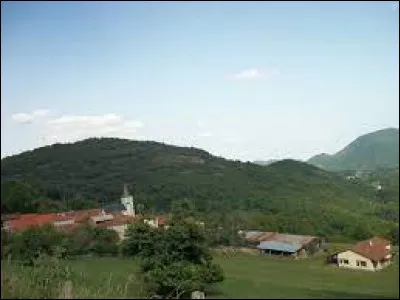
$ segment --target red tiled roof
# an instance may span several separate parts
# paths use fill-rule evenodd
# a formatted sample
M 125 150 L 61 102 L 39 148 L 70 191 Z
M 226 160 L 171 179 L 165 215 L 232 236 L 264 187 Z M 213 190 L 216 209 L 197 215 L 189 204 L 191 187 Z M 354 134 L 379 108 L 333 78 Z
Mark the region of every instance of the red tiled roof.
M 351 250 L 363 256 L 372 260 L 373 261 L 379 261 L 384 260 L 387 255 L 391 253 L 390 249 L 386 249 L 386 246 L 390 245 L 390 241 L 380 237 L 372 237 L 374 238 L 357 243 Z
M 83 222 L 90 219 L 92 217 L 100 214 L 101 213 L 101 209 L 93 209 L 89 210 L 75 211 L 74 214 L 75 221 L 79 223 L 79 222 Z
M 132 223 L 140 219 L 136 217 L 119 214 L 113 214 L 114 218 L 111 220 L 109 220 L 96 224 L 97 227 L 100 227 L 105 228 L 115 226 L 119 226 Z
M 19 218 L 21 214 L 17 213 L 15 214 L 7 214 L 1 215 L 1 220 L 5 222 L 5 221 L 9 221 L 10 220 Z
M 160 225 L 162 226 L 166 225 L 168 221 L 168 218 L 165 216 L 158 216 L 156 217 L 159 227 Z
M 52 213 L 54 214 L 25 214 L 20 216 L 19 218 L 10 220 L 6 222 L 6 226 L 7 226 L 12 230 L 16 230 L 18 231 L 27 229 L 31 227 L 43 226 L 43 225 L 52 223 L 56 218 L 57 214 Z
M 42 214 L 25 214 L 17 216 L 4 222 L 4 225 L 8 227 L 13 231 L 25 230 L 31 227 L 41 226 L 47 224 L 51 224 L 55 222 L 59 222 L 71 220 L 75 220 L 73 224 L 66 224 L 58 225 L 57 227 L 63 230 L 72 230 L 78 227 L 83 223 L 90 220 L 90 218 L 101 214 L 102 210 L 100 209 L 88 209 L 90 210 L 73 211 L 60 213 Z M 142 216 L 128 216 L 118 213 L 113 214 L 114 218 L 96 225 L 102 227 L 118 226 L 131 223 L 140 220 Z M 157 217 L 159 224 L 164 225 L 168 219 L 163 216 Z
M 271 240 L 271 236 L 272 237 L 277 234 L 273 232 L 265 232 L 260 235 L 254 238 L 253 241 L 260 242 Z
M 246 239 L 250 242 L 257 242 L 259 238 L 265 234 L 264 232 L 261 232 L 253 234 L 248 238 Z
M 74 211 L 61 213 L 39 214 L 34 213 L 28 214 L 23 214 L 9 220 L 5 221 L 5 225 L 9 227 L 11 230 L 16 231 L 25 230 L 32 227 L 42 226 L 46 224 L 74 219 L 78 223 L 83 222 L 93 216 L 98 214 L 102 211 L 99 209 L 92 209 L 90 210 Z

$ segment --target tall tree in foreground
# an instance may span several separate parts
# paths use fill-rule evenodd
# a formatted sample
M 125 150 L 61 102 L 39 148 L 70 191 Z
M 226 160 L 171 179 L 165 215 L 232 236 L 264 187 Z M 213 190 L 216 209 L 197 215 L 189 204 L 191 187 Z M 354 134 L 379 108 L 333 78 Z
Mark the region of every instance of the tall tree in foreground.
M 140 276 L 143 281 L 147 295 L 151 297 L 157 296 L 164 298 L 182 298 L 190 296 L 190 293 L 197 290 L 201 291 L 205 291 L 208 286 L 222 281 L 224 278 L 222 270 L 218 265 L 212 263 L 212 257 L 206 245 L 206 240 L 203 231 L 195 224 L 179 218 L 173 220 L 167 229 L 153 228 L 144 224 L 134 224 L 127 230 L 126 237 L 123 244 L 123 250 L 126 255 L 139 257 L 141 261 Z

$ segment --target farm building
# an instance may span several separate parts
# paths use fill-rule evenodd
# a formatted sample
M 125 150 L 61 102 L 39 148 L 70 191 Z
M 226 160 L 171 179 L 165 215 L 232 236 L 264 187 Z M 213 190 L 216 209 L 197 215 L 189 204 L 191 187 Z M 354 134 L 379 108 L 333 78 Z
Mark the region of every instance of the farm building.
M 263 253 L 271 255 L 294 256 L 306 256 L 312 254 L 320 249 L 322 241 L 320 238 L 313 236 L 296 235 L 288 234 L 284 234 L 273 232 L 260 232 L 254 231 L 244 233 L 245 238 L 250 244 L 254 246 L 258 249 Z
M 273 255 L 283 255 L 287 256 L 291 255 L 295 255 L 301 247 L 301 245 L 296 244 L 292 244 L 274 241 L 265 241 L 260 243 L 257 247 L 262 252 L 266 254 Z
M 371 239 L 359 242 L 351 248 L 345 251 L 340 252 L 333 255 L 338 266 L 345 268 L 358 269 L 374 271 L 379 270 L 387 266 L 392 262 L 391 243 L 387 240 L 380 237 L 373 237 Z

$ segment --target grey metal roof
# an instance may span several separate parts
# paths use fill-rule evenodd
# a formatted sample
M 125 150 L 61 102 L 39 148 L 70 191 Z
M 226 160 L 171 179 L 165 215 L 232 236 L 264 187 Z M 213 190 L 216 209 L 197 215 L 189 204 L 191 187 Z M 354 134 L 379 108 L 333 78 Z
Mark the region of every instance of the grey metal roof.
M 294 253 L 301 248 L 301 245 L 297 244 L 293 244 L 285 243 L 274 241 L 264 241 L 266 242 L 261 242 L 257 247 L 258 249 L 267 250 L 272 250 L 285 252 Z

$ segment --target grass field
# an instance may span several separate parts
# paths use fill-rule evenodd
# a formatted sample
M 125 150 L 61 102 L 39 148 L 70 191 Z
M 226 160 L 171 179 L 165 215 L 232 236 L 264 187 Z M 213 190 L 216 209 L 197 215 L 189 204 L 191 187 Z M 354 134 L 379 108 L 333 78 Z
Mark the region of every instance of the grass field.
M 224 268 L 226 279 L 213 294 L 209 294 L 209 298 L 318 298 L 337 299 L 364 298 L 394 299 L 399 298 L 399 276 L 398 259 L 389 267 L 379 272 L 360 271 L 340 269 L 332 265 L 325 265 L 321 259 L 295 260 L 254 255 L 238 254 L 232 257 L 225 257 L 221 255 L 216 255 L 215 260 Z M 90 298 L 131 298 L 140 297 L 140 286 L 134 277 L 138 266 L 135 261 L 117 258 L 95 258 L 69 262 L 75 297 Z M 29 284 L 21 287 L 21 293 L 29 294 Z M 12 272 L 9 266 L 2 264 L 2 272 Z M 29 275 L 29 268 L 22 272 Z M 7 296 L 3 293 L 2 285 L 2 298 Z

